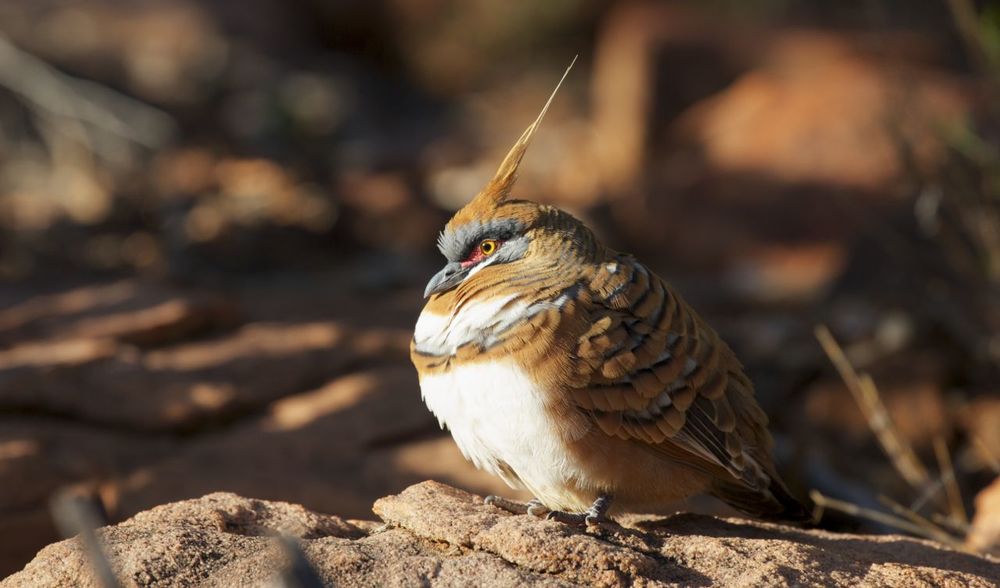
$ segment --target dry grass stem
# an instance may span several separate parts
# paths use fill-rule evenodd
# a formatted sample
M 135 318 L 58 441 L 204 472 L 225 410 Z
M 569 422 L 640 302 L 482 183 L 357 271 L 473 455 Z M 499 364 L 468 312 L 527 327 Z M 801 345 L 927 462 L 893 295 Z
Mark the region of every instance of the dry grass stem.
M 912 502 L 909 508 L 915 511 L 919 511 L 940 492 L 946 481 L 943 477 L 936 480 L 927 486 L 923 492 L 919 495 L 917 499 Z
M 16 47 L 4 36 L 0 34 L 0 85 L 18 96 L 40 117 L 55 120 L 54 126 L 61 128 L 68 124 L 71 130 L 77 131 L 82 128 L 93 148 L 106 144 L 114 138 L 153 148 L 160 148 L 176 130 L 173 119 L 160 110 L 94 82 L 64 74 L 37 57 Z
M 951 517 L 936 513 L 931 513 L 931 520 L 940 526 L 948 529 L 961 536 L 966 536 L 970 529 L 970 525 L 953 520 Z
M 815 330 L 815 335 L 854 398 L 883 449 L 900 475 L 915 489 L 921 490 L 927 487 L 931 480 L 927 471 L 916 455 L 911 445 L 901 437 L 878 393 L 877 387 L 867 373 L 858 374 L 842 349 L 825 325 L 818 325 Z
M 856 517 L 863 518 L 920 536 L 925 536 L 925 529 L 921 526 L 913 523 L 906 519 L 890 514 L 856 505 L 852 503 L 828 497 L 815 490 L 811 490 L 810 495 L 821 515 L 823 509 L 829 508 Z
M 961 547 L 962 542 L 936 523 L 927 518 L 884 495 L 879 495 L 879 501 L 891 510 L 895 515 L 906 519 L 923 530 L 921 536 L 938 541 L 957 548 Z
M 961 495 L 950 454 L 944 439 L 937 436 L 934 441 L 934 447 L 949 504 L 950 517 L 959 523 L 968 524 L 969 520 Z
M 972 436 L 972 441 L 978 450 L 979 456 L 994 473 L 1000 475 L 1000 459 L 978 435 Z

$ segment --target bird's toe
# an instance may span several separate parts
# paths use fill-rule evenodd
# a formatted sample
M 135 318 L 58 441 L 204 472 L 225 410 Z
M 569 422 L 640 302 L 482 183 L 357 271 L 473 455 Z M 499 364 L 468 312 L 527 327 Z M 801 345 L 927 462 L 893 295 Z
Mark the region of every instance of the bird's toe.
M 530 512 L 530 503 L 524 503 L 517 501 L 494 495 L 490 495 L 485 498 L 484 503 L 501 509 L 513 514 L 526 514 Z
M 584 526 L 586 523 L 586 513 L 570 513 L 563 511 L 553 510 L 546 515 L 546 519 L 560 522 L 564 524 L 575 526 Z
M 527 503 L 527 513 L 533 516 L 541 518 L 547 515 L 552 511 L 537 499 L 533 499 Z

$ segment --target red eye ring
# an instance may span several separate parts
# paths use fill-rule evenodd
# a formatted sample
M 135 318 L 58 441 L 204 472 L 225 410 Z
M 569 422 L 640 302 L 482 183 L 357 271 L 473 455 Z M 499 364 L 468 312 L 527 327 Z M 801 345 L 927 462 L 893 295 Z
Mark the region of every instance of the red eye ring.
M 479 243 L 476 247 L 472 249 L 465 260 L 461 262 L 463 267 L 468 267 L 477 264 L 492 255 L 496 253 L 502 243 L 501 241 L 494 239 L 485 239 Z

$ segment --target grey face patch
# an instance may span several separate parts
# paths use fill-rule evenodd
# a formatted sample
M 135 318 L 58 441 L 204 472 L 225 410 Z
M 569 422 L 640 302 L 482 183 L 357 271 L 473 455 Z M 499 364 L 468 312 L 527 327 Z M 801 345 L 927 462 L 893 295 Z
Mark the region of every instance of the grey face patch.
M 451 262 L 459 262 L 465 259 L 472 248 L 484 239 L 492 238 L 502 241 L 508 241 L 520 236 L 524 230 L 523 224 L 513 219 L 499 219 L 483 222 L 475 221 L 462 226 L 454 230 L 442 232 L 438 240 L 438 247 L 442 254 Z
M 494 256 L 497 260 L 493 263 L 504 263 L 514 261 L 521 258 L 527 252 L 529 241 L 529 237 L 521 235 L 505 241 L 499 250 Z

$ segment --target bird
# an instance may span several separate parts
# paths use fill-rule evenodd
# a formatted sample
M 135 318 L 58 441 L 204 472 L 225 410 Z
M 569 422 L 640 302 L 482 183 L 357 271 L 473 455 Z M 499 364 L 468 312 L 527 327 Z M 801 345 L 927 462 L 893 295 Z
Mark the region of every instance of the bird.
M 733 351 L 672 287 L 634 256 L 607 248 L 583 222 L 559 208 L 513 197 L 517 169 L 567 73 L 568 68 L 538 115 L 518 139 L 486 186 L 448 221 L 437 242 L 448 263 L 428 281 L 424 294 L 426 303 L 416 322 L 410 349 L 424 403 L 450 433 L 467 460 L 535 497 L 527 503 L 492 495 L 485 501 L 510 512 L 554 519 L 569 524 L 601 525 L 620 513 L 650 512 L 697 494 L 709 493 L 743 512 L 764 519 L 809 521 L 809 511 L 789 491 L 775 469 L 767 416 L 755 400 L 754 387 Z

